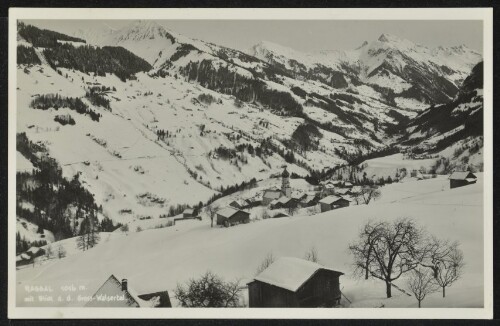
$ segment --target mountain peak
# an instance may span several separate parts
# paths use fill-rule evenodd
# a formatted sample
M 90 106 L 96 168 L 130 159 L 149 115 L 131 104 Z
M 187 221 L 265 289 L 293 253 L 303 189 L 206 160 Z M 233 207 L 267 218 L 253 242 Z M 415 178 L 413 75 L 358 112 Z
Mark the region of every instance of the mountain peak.
M 386 33 L 383 33 L 378 39 L 378 41 L 383 42 L 389 42 L 400 41 L 402 40 L 398 37 L 394 35 Z
M 136 40 L 134 41 L 145 39 L 157 39 L 166 38 L 170 39 L 174 42 L 173 36 L 161 25 L 155 21 L 151 20 L 138 20 L 126 26 L 119 31 L 117 39 L 120 41 L 127 40 Z

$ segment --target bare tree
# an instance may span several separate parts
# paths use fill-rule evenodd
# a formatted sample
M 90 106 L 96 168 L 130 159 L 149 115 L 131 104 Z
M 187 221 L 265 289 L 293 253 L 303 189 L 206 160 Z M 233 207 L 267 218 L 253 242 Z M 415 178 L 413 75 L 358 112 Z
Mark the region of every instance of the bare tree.
M 275 258 L 273 254 L 272 253 L 268 253 L 267 255 L 261 263 L 259 267 L 257 269 L 256 275 L 260 274 L 262 272 L 270 266 L 275 260 Z
M 415 269 L 411 271 L 410 275 L 406 283 L 408 290 L 414 295 L 418 302 L 418 307 L 421 308 L 421 303 L 425 298 L 429 294 L 436 292 L 438 290 L 438 286 L 434 281 L 434 277 L 432 271 L 427 268 L 420 267 Z
M 363 200 L 365 204 L 369 204 L 371 200 L 376 200 L 381 197 L 381 193 L 378 187 L 374 186 L 364 186 L 359 193 L 359 197 Z
M 314 246 L 310 248 L 308 252 L 307 251 L 304 258 L 309 261 L 317 263 L 319 262 L 319 258 L 317 250 Z
M 223 279 L 209 271 L 208 271 L 198 279 L 191 279 L 184 285 L 178 284 L 174 292 L 175 298 L 180 302 L 183 307 L 240 307 L 240 295 L 243 289 L 239 280 L 232 282 L 225 282 Z
M 216 214 L 219 209 L 220 208 L 216 205 L 213 204 L 206 206 L 205 209 L 206 214 L 210 217 L 211 223 L 211 227 L 213 227 L 213 223 L 216 216 Z
M 370 275 L 370 268 L 375 259 L 373 252 L 375 246 L 380 239 L 383 229 L 386 225 L 384 223 L 378 222 L 376 223 L 369 221 L 361 230 L 359 233 L 359 241 L 350 245 L 348 250 L 354 255 L 354 261 L 355 273 L 364 274 L 364 278 L 368 279 Z
M 421 252 L 420 245 L 422 238 L 422 230 L 417 227 L 413 220 L 402 218 L 390 223 L 383 222 L 377 225 L 376 238 L 371 246 L 355 246 L 357 250 L 353 251 L 355 260 L 355 264 L 365 258 L 365 263 L 361 263 L 361 268 L 365 268 L 373 277 L 383 280 L 386 284 L 386 294 L 389 299 L 392 295 L 392 282 L 400 278 L 403 274 L 416 268 L 421 260 Z
M 437 266 L 437 271 L 435 279 L 436 283 L 441 287 L 443 298 L 446 294 L 446 287 L 450 286 L 462 276 L 464 264 L 463 253 L 458 247 L 460 243 L 455 242 L 450 245 L 448 254 Z

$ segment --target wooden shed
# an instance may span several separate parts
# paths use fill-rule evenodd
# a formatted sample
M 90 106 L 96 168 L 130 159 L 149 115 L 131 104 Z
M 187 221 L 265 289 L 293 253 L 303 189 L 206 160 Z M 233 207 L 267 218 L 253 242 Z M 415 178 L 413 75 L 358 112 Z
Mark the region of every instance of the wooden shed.
M 449 178 L 450 182 L 450 189 L 451 189 L 476 183 L 477 179 L 477 175 L 476 177 L 472 172 L 466 171 L 462 171 L 458 172 L 458 171 L 452 173 Z
M 255 278 L 252 282 L 248 283 L 249 293 L 249 307 L 301 307 L 305 308 L 312 307 L 334 307 L 340 303 L 341 295 L 339 278 L 343 273 L 303 259 L 287 257 L 283 257 L 273 263 Z
M 190 208 L 187 208 L 183 211 L 182 216 L 183 214 L 183 218 L 189 218 L 196 217 L 196 212 L 194 209 Z
M 222 209 L 217 212 L 217 225 L 222 225 L 226 227 L 243 223 L 248 223 L 250 219 L 250 213 L 230 207 L 227 207 Z
M 321 212 L 324 212 L 343 207 L 345 207 L 349 206 L 350 201 L 346 199 L 339 196 L 332 195 L 324 198 L 319 201 L 321 209 Z

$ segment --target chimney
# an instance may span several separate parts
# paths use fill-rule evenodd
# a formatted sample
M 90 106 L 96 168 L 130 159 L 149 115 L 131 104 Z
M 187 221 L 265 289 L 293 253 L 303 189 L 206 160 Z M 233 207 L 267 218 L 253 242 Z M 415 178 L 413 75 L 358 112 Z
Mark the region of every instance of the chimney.
M 121 281 L 122 287 L 122 291 L 126 291 L 128 290 L 128 286 L 127 286 L 128 284 L 127 279 L 122 279 L 122 283 Z

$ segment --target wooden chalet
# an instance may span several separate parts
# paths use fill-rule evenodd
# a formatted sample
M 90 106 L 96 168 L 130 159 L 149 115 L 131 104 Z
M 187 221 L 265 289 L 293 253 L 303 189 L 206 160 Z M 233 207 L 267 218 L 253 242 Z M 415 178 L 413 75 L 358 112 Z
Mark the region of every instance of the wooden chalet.
M 333 195 L 324 198 L 319 201 L 321 209 L 321 212 L 324 212 L 339 208 L 345 207 L 349 206 L 350 201 L 346 199 L 339 196 Z
M 196 211 L 194 209 L 190 208 L 187 208 L 183 211 L 182 216 L 183 214 L 183 218 L 191 218 L 196 217 Z
M 451 189 L 468 185 L 476 183 L 478 177 L 471 172 L 467 171 L 456 171 L 451 174 L 449 178 L 450 182 L 450 189 Z
M 248 223 L 250 219 L 250 213 L 231 207 L 227 207 L 220 210 L 216 213 L 217 217 L 217 225 L 227 226 L 226 227 L 243 223 Z
M 297 207 L 298 203 L 298 201 L 292 198 L 284 197 L 279 197 L 281 198 L 277 199 L 270 203 L 270 207 L 271 209 L 288 208 L 293 208 Z
M 343 273 L 323 266 L 319 264 L 298 258 L 284 257 L 275 261 L 266 269 L 254 278 L 252 282 L 248 283 L 249 295 L 249 307 L 261 307 L 265 308 L 272 307 L 332 307 L 336 306 L 340 303 L 341 295 L 339 278 Z
M 308 207 L 315 206 L 319 201 L 319 199 L 317 195 L 307 195 L 299 202 L 300 207 Z

